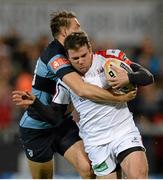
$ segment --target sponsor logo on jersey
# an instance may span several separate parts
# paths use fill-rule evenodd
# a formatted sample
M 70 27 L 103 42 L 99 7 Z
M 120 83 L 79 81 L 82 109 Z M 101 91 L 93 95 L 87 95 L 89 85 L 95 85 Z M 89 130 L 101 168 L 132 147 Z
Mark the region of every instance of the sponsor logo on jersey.
M 93 168 L 94 171 L 99 172 L 106 171 L 104 170 L 108 169 L 108 166 L 106 162 L 105 161 L 100 164 L 94 165 Z
M 27 149 L 27 151 L 30 157 L 33 157 L 33 150 L 29 149 Z
M 60 58 L 58 58 L 51 62 L 51 67 L 52 65 L 53 69 L 57 70 L 58 68 L 66 64 L 70 64 L 70 63 L 67 59 L 59 57 Z
M 139 139 L 136 137 L 134 137 L 131 142 L 134 143 L 139 143 Z
M 97 68 L 97 73 L 100 74 L 104 72 L 104 68 L 102 67 L 98 69 Z

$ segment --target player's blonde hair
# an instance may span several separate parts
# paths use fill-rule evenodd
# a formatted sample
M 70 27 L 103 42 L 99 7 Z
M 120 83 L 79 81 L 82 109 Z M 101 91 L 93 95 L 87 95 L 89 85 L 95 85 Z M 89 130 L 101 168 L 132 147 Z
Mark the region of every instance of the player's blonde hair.
M 73 12 L 61 11 L 59 12 L 53 12 L 51 15 L 50 26 L 53 37 L 55 38 L 59 35 L 61 27 L 67 27 L 67 29 L 70 25 L 70 19 L 75 18 L 76 18 L 76 16 Z

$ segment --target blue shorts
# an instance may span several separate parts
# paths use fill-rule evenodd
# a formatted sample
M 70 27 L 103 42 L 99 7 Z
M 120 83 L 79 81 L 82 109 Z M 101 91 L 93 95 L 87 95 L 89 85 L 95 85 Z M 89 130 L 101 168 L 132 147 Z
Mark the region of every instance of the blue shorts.
M 70 119 L 66 119 L 62 124 L 61 126 L 56 128 L 40 129 L 36 129 L 20 127 L 20 139 L 23 146 L 23 148 L 28 159 L 35 162 L 46 162 L 52 159 L 55 152 L 56 152 L 63 156 L 66 151 L 75 143 L 81 139 L 79 136 L 79 131 L 78 127 L 75 122 Z

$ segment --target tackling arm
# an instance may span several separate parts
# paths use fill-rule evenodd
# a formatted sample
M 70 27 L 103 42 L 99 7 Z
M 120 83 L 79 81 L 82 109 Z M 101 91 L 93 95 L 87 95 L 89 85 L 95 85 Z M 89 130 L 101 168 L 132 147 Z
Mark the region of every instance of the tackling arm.
M 53 73 L 57 75 L 57 77 L 61 79 L 67 85 L 79 96 L 83 98 L 89 99 L 94 101 L 103 103 L 114 102 L 124 102 L 124 97 L 122 96 L 115 96 L 110 92 L 97 86 L 86 83 L 82 80 L 81 76 L 76 72 L 72 66 L 70 66 L 70 62 L 68 61 L 66 57 L 60 56 L 61 57 L 57 57 L 59 56 L 55 57 L 49 62 L 48 63 L 48 67 Z
M 49 105 L 45 105 L 38 99 L 32 94 L 28 92 L 24 91 L 13 91 L 12 94 L 12 99 L 13 101 L 16 105 L 30 109 L 32 110 L 27 113 L 33 117 L 37 114 L 39 118 L 39 121 L 48 122 L 52 124 L 57 127 L 58 126 L 62 123 L 66 115 L 67 111 L 68 103 L 63 104 L 61 103 L 53 102 Z M 64 95 L 63 99 L 65 97 Z
M 111 102 L 120 102 L 129 101 L 129 99 L 125 99 L 127 98 L 123 95 L 116 95 L 109 91 L 101 88 L 97 86 L 87 83 L 83 81 L 80 75 L 79 75 L 75 72 L 71 72 L 71 73 L 64 75 L 63 79 L 62 77 L 63 82 L 69 86 L 77 95 L 83 98 L 85 98 L 98 102 L 106 103 Z
M 41 116 L 40 120 L 44 122 L 48 122 L 52 124 L 56 127 L 60 126 L 64 120 L 65 119 L 65 115 L 67 108 L 68 105 L 64 104 L 59 104 L 52 102 L 51 105 L 45 105 L 39 101 L 40 100 L 36 98 L 33 103 L 34 104 L 30 105 L 30 108 L 33 108 L 38 114 L 39 112 L 39 116 Z
M 39 112 L 39 116 L 41 116 L 41 121 L 49 122 L 50 123 L 56 126 L 58 126 L 62 123 L 65 118 L 66 111 L 68 106 L 71 102 L 71 92 L 69 88 L 63 82 L 59 81 L 58 82 L 56 88 L 56 93 L 53 98 L 51 105 L 45 105 L 40 102 L 36 97 L 34 101 L 31 105 L 30 108 L 33 108 L 38 114 Z M 113 96 L 117 97 L 117 99 L 121 99 L 121 97 L 123 97 L 123 101 L 126 100 L 128 100 L 127 101 L 132 99 L 135 98 L 136 94 L 136 91 L 134 91 L 124 95 L 120 95 L 113 93 L 112 92 Z
M 147 69 L 136 63 L 133 63 L 129 66 L 132 68 L 133 72 L 129 73 L 128 74 L 129 79 L 130 83 L 140 86 L 143 86 L 148 85 L 154 82 L 154 78 L 153 76 Z

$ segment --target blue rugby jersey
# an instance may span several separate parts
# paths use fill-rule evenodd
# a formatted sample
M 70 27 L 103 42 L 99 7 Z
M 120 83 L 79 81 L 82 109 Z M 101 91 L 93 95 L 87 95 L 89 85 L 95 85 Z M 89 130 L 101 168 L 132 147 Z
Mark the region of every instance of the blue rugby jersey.
M 66 74 L 74 71 L 70 63 L 67 59 L 67 55 L 65 50 L 63 46 L 59 41 L 55 39 L 55 40 L 51 42 L 38 59 L 36 65 L 34 73 L 34 75 L 32 83 L 32 94 L 36 95 L 39 100 L 46 105 L 50 104 L 55 93 L 56 86 L 56 82 L 58 78 L 62 79 L 62 77 Z M 51 128 L 53 127 L 50 123 L 40 121 L 40 117 L 38 113 L 34 111 L 31 107 L 29 107 L 22 117 L 20 122 L 20 126 L 23 127 L 37 129 L 42 129 Z

